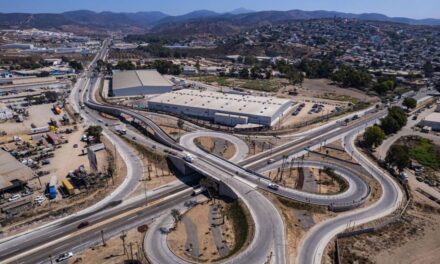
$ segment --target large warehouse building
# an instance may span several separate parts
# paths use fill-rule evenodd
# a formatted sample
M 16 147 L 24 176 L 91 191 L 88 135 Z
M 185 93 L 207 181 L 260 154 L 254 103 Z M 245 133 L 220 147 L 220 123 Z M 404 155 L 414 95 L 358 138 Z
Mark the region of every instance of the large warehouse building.
M 160 94 L 172 91 L 173 84 L 165 78 L 155 70 L 135 70 L 131 71 L 114 71 L 112 80 L 110 86 L 110 95 L 117 97 L 126 97 L 148 95 L 156 94 Z
M 272 126 L 290 110 L 293 105 L 291 100 L 275 98 L 276 97 L 263 97 L 247 95 L 230 94 L 217 92 L 184 89 L 160 95 L 148 101 L 148 108 L 155 111 L 159 111 L 198 118 L 229 126 L 253 124 L 264 126 Z

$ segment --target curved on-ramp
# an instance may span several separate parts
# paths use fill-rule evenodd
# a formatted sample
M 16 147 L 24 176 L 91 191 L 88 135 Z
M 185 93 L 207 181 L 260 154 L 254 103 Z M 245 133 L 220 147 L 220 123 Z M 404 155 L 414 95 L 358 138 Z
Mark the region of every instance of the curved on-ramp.
M 327 206 L 335 210 L 347 210 L 359 206 L 368 198 L 370 191 L 369 187 L 362 178 L 359 173 L 351 169 L 343 167 L 337 164 L 321 161 L 297 160 L 291 164 L 296 167 L 304 167 L 323 168 L 328 167 L 332 169 L 347 181 L 349 188 L 342 193 L 331 195 L 319 194 L 311 193 L 284 187 L 281 186 L 276 192 L 268 187 L 270 180 L 264 177 L 259 177 L 246 171 L 241 172 L 240 176 L 244 177 L 255 184 L 260 188 L 297 201 L 319 205 Z M 235 163 L 240 161 L 239 157 L 243 158 L 248 149 L 246 143 L 235 136 L 216 132 L 201 131 L 187 134 L 181 137 L 180 142 L 184 147 L 202 155 L 206 155 L 205 151 L 201 149 L 195 144 L 194 140 L 199 137 L 205 136 L 221 138 L 225 139 L 233 143 L 237 149 L 241 149 L 241 153 L 236 153 Z M 257 172 L 261 173 L 274 169 L 278 168 L 282 165 L 282 161 L 278 161 L 271 164 L 267 164 Z M 216 157 L 215 157 L 219 162 L 228 163 Z M 214 158 L 213 154 L 208 156 Z
M 327 245 L 333 237 L 345 230 L 348 225 L 352 227 L 376 220 L 391 214 L 398 209 L 404 198 L 402 191 L 396 181 L 391 178 L 386 172 L 379 168 L 359 152 L 354 145 L 354 141 L 357 134 L 361 133 L 361 131 L 356 131 L 351 133 L 344 138 L 344 147 L 349 153 L 353 153 L 353 157 L 380 183 L 382 190 L 382 195 L 378 201 L 367 207 L 339 215 L 338 217 L 327 220 L 316 225 L 309 231 L 303 239 L 300 245 L 297 259 L 297 263 L 310 263 L 317 264 L 321 263 L 321 259 Z
M 240 161 L 244 159 L 248 155 L 249 151 L 248 145 L 244 141 L 239 138 L 232 135 L 223 133 L 208 131 L 195 131 L 197 132 L 188 133 L 180 137 L 180 144 L 186 148 L 198 153 L 201 155 L 206 155 L 206 152 L 198 147 L 194 142 L 197 138 L 203 137 L 207 137 L 223 139 L 233 144 L 235 148 L 235 152 L 233 156 L 229 160 L 235 163 Z

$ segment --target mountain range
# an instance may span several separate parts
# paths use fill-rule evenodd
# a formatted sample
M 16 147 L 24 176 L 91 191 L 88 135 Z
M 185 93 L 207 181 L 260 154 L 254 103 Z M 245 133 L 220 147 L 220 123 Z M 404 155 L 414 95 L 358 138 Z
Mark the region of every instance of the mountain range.
M 282 21 L 330 18 L 338 17 L 343 18 L 402 23 L 413 25 L 421 25 L 440 26 L 440 19 L 413 19 L 401 17 L 389 17 L 382 14 L 372 13 L 356 14 L 331 11 L 304 11 L 300 10 L 278 11 L 261 11 L 257 12 L 243 8 L 239 8 L 230 12 L 220 13 L 208 10 L 200 10 L 191 12 L 183 15 L 171 16 L 161 12 L 156 11 L 131 13 L 117 12 L 96 12 L 85 10 L 70 11 L 58 14 L 46 13 L 33 14 L 27 13 L 0 13 L 0 28 L 39 28 L 43 29 L 58 28 L 62 28 L 67 26 L 78 27 L 85 27 L 91 29 L 101 29 L 112 30 L 133 29 L 158 32 L 193 22 L 205 22 L 209 24 L 217 24 L 237 27 L 255 25 L 263 23 L 274 23 Z

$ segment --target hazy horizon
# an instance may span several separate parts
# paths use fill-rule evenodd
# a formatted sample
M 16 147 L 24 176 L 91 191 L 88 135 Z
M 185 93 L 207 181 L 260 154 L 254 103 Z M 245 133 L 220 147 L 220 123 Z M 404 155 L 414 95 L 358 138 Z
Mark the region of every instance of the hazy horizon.
M 432 0 L 421 0 L 417 1 L 405 0 L 400 0 L 396 9 L 396 1 L 386 0 L 359 0 L 355 1 L 349 0 L 324 0 L 304 1 L 292 0 L 288 2 L 281 0 L 273 0 L 270 2 L 258 0 L 237 0 L 211 1 L 189 0 L 183 2 L 179 0 L 143 1 L 127 0 L 123 1 L 111 0 L 97 0 L 93 1 L 83 0 L 69 1 L 69 2 L 50 0 L 42 0 L 29 2 L 28 0 L 17 0 L 13 1 L 5 0 L 0 0 L 2 7 L 2 13 L 14 13 L 18 12 L 27 13 L 60 13 L 68 11 L 83 10 L 88 10 L 98 12 L 106 11 L 117 12 L 126 12 L 159 11 L 171 15 L 180 15 L 199 10 L 209 10 L 221 13 L 228 12 L 239 8 L 243 8 L 258 11 L 276 10 L 283 11 L 295 9 L 307 11 L 313 11 L 320 10 L 359 14 L 364 13 L 378 13 L 386 15 L 390 17 L 404 17 L 416 19 L 424 19 L 431 18 L 440 19 L 440 1 Z

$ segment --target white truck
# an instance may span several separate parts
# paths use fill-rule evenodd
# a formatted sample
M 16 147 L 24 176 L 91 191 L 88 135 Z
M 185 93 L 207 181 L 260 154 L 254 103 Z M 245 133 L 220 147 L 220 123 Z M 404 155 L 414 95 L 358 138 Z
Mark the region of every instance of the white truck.
M 194 156 L 189 153 L 185 152 L 184 155 L 183 159 L 188 162 L 191 163 L 194 161 Z
M 126 127 L 123 125 L 119 125 L 115 127 L 115 129 L 119 134 L 124 135 L 127 133 Z

